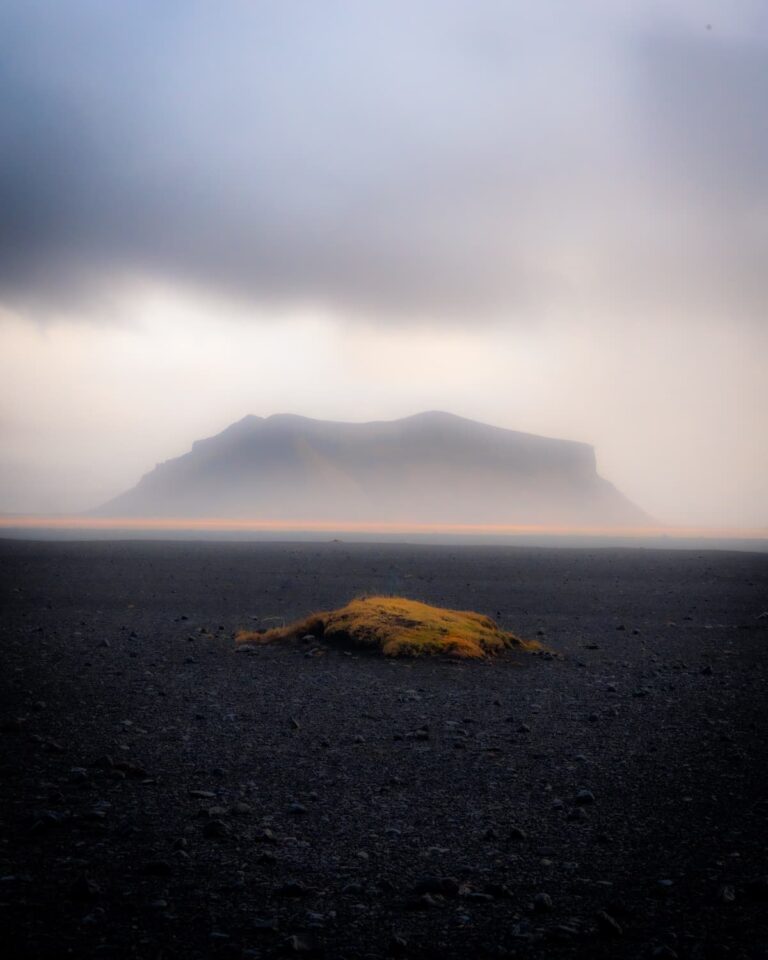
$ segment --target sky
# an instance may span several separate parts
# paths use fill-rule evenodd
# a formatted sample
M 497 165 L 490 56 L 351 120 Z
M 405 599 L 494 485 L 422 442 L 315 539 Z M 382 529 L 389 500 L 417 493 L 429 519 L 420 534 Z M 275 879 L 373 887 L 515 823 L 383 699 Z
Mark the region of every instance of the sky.
M 600 472 L 661 523 L 768 526 L 768 8 L 762 0 L 583 0 L 388 0 L 229 2 L 122 0 L 5 0 L 0 9 L 0 511 L 39 512 L 86 510 L 133 485 L 143 473 L 245 415 L 287 412 L 338 420 L 387 419 L 439 408 L 509 428 L 592 443 Z

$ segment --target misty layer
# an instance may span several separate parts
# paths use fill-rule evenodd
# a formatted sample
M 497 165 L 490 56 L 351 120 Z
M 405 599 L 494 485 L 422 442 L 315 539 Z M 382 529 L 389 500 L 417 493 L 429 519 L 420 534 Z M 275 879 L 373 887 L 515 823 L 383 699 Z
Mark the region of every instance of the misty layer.
M 359 424 L 329 422 L 289 415 L 244 418 L 216 436 L 195 443 L 188 454 L 158 465 L 133 488 L 96 510 L 97 515 L 117 517 L 234 518 L 238 519 L 429 522 L 633 525 L 645 523 L 648 518 L 596 472 L 594 451 L 589 445 L 505 430 L 444 413 L 426 413 L 399 420 Z

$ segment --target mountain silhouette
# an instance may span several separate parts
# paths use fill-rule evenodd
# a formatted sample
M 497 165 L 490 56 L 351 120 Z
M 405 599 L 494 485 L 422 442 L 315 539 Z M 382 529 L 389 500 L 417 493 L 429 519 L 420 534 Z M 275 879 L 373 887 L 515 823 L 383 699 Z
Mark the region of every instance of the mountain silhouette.
M 330 422 L 282 413 L 265 418 L 249 415 L 210 438 L 196 441 L 189 453 L 157 465 L 136 486 L 94 511 L 97 515 L 119 517 L 215 518 L 462 523 L 631 525 L 646 522 L 647 516 L 597 473 L 593 448 L 587 444 L 548 438 L 491 426 L 443 412 L 427 412 L 397 420 L 362 423 Z

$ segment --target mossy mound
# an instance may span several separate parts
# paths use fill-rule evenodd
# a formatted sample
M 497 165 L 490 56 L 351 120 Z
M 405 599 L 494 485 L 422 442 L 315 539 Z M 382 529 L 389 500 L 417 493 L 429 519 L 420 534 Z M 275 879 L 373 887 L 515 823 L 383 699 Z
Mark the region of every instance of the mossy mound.
M 491 618 L 471 611 L 459 611 L 431 606 L 414 600 L 398 597 L 372 596 L 356 598 L 345 606 L 333 611 L 316 613 L 286 626 L 262 632 L 241 631 L 236 638 L 238 644 L 260 644 L 299 638 L 309 634 L 318 639 L 377 650 L 389 657 L 406 656 L 412 657 L 438 655 L 473 659 L 487 657 L 512 648 L 534 649 L 538 646 L 535 642 L 523 641 L 512 633 L 501 629 Z

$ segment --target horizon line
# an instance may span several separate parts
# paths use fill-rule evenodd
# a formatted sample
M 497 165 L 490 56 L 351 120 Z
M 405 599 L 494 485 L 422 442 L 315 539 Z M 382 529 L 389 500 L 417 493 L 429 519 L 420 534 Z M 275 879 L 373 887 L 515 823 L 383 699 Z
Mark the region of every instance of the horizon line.
M 117 530 L 180 531 L 219 531 L 357 533 L 509 536 L 514 535 L 625 537 L 641 540 L 656 537 L 759 540 L 768 538 L 768 527 L 674 525 L 610 526 L 588 525 L 440 522 L 362 520 L 358 521 L 254 518 L 196 517 L 92 517 L 69 514 L 38 515 L 34 514 L 0 515 L 0 529 Z

